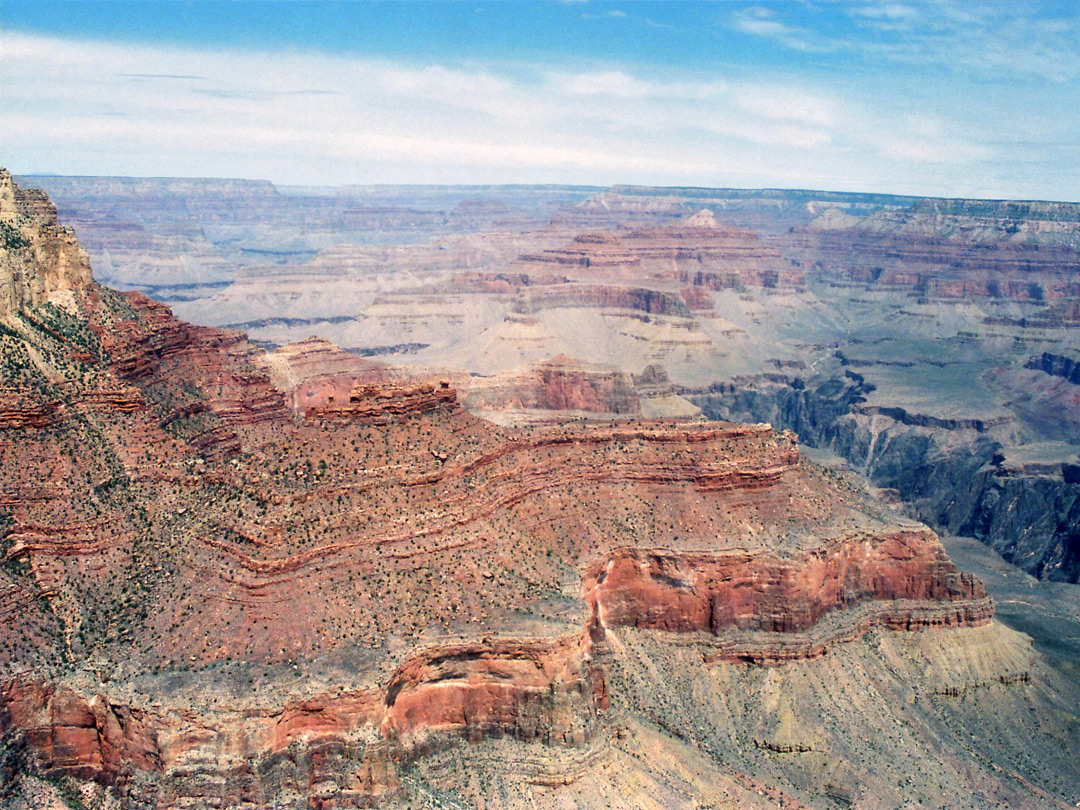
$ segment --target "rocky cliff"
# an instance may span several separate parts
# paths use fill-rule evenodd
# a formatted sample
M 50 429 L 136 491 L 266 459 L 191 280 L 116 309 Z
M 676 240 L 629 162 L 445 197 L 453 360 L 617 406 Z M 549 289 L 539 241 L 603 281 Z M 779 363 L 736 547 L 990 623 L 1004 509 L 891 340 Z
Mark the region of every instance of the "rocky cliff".
M 25 191 L 13 185 L 11 176 L 6 170 L 0 169 L 0 237 L 3 241 L 3 265 L 0 269 L 0 315 L 6 315 L 47 302 L 52 294 L 84 287 L 91 282 L 90 265 L 85 251 L 79 245 L 72 230 L 58 224 L 56 209 L 43 193 L 35 190 Z
M 485 378 L 473 378 L 468 381 L 468 394 L 464 404 L 475 412 L 518 410 L 567 412 L 571 411 L 611 415 L 624 414 L 641 414 L 641 402 L 630 376 L 614 368 L 581 363 L 563 354 L 528 369 Z
M 987 711 L 976 697 L 945 718 L 948 690 L 994 684 L 1011 718 L 1026 700 L 1053 707 L 1051 676 L 1030 651 L 1002 636 L 981 583 L 956 570 L 931 532 L 890 512 L 849 481 L 804 461 L 795 436 L 766 426 L 665 418 L 498 427 L 458 408 L 452 384 L 354 380 L 347 398 L 296 411 L 278 381 L 310 379 L 302 351 L 271 361 L 236 332 L 189 326 L 140 294 L 119 295 L 90 282 L 2 318 L 4 411 L 0 416 L 0 755 L 3 799 L 18 808 L 39 796 L 138 807 L 435 807 L 453 803 L 554 807 L 574 799 L 606 807 L 637 783 L 651 785 L 668 806 L 692 808 L 702 795 L 747 806 L 835 806 L 792 762 L 764 765 L 759 752 L 801 753 L 835 745 L 837 790 L 857 790 L 913 771 L 903 760 L 871 762 L 836 736 L 810 739 L 784 708 L 765 702 L 750 738 L 734 720 L 741 698 L 722 701 L 717 679 L 744 679 L 764 691 L 774 678 L 821 678 L 822 659 L 848 661 L 832 699 L 842 704 L 873 687 L 893 697 L 915 682 L 926 696 L 902 732 L 941 741 L 931 750 L 962 760 L 941 782 L 962 808 L 983 799 L 1039 805 L 1075 797 L 1065 777 L 1080 746 L 1055 709 L 1018 739 L 1057 750 L 1043 771 L 1023 762 L 1007 740 L 969 750 Z M 329 361 L 334 379 L 364 372 L 326 347 L 307 347 Z M 665 378 L 654 368 L 642 381 L 661 388 Z
M 956 572 L 930 533 L 900 532 L 887 536 L 853 536 L 841 538 L 803 558 L 788 560 L 738 553 L 684 554 L 644 549 L 620 549 L 588 570 L 584 591 L 599 625 L 626 625 L 680 632 L 705 631 L 720 635 L 729 628 L 798 634 L 811 628 L 827 613 L 838 608 L 854 608 L 865 600 L 890 600 L 892 604 L 877 618 L 883 623 L 912 628 L 923 622 L 975 626 L 992 618 L 993 608 L 981 583 Z M 908 616 L 902 604 L 911 600 L 936 603 L 937 619 L 932 612 Z
M 1072 384 L 1080 386 L 1080 361 L 1077 357 L 1049 352 L 1044 352 L 1040 357 L 1031 359 L 1027 365 L 1027 368 L 1039 370 L 1051 375 L 1062 378 Z
M 689 397 L 713 418 L 766 419 L 798 432 L 810 444 L 836 453 L 877 484 L 912 504 L 920 518 L 950 532 L 976 536 L 1013 563 L 1040 578 L 1075 581 L 1080 574 L 1080 549 L 1074 527 L 1080 516 L 1080 489 L 1071 472 L 1076 451 L 1058 448 L 1048 464 L 1014 464 L 1011 459 L 1026 447 L 1014 448 L 1008 432 L 994 431 L 992 419 L 940 417 L 866 405 L 869 385 L 858 373 L 842 378 L 760 380 Z M 1056 369 L 1061 365 L 1037 357 L 1029 362 L 1047 377 L 1041 366 L 1047 361 Z M 1039 380 L 1024 379 L 1022 383 L 1030 391 Z
M 620 278 L 670 276 L 699 285 L 794 287 L 803 284 L 803 273 L 782 258 L 776 249 L 762 242 L 756 233 L 721 225 L 711 210 L 703 209 L 662 227 L 646 227 L 620 231 L 578 234 L 570 245 L 520 257 L 514 266 L 527 273 L 558 272 L 595 278 Z

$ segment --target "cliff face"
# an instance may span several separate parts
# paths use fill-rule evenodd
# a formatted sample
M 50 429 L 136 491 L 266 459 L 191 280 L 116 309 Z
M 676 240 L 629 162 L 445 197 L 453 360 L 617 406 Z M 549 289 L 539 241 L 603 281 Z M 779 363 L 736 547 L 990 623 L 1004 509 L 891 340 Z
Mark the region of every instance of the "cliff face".
M 677 222 L 660 227 L 646 227 L 616 232 L 586 233 L 578 235 L 570 245 L 520 257 L 514 266 L 526 273 L 561 272 L 569 275 L 616 278 L 670 276 L 700 286 L 732 286 L 797 287 L 805 281 L 802 272 L 781 257 L 776 249 L 763 243 L 754 232 L 720 225 L 711 210 L 703 209 Z
M 735 553 L 685 554 L 640 549 L 619 551 L 590 568 L 583 587 L 596 619 L 601 625 L 644 627 L 678 632 L 705 631 L 720 635 L 730 628 L 778 633 L 799 633 L 810 629 L 829 611 L 855 608 L 867 600 L 890 600 L 875 618 L 883 624 L 914 628 L 922 624 L 973 625 L 988 622 L 994 610 L 981 583 L 956 571 L 930 532 L 908 532 L 882 536 L 845 537 L 802 558 L 791 560 Z M 911 602 L 935 603 L 935 610 L 908 615 L 907 611 Z
M 855 231 L 867 234 L 901 235 L 906 237 L 931 238 L 963 245 L 1022 245 L 1048 247 L 1080 248 L 1080 204 L 1059 202 L 944 199 L 920 199 L 899 210 L 883 210 L 864 217 L 846 216 L 836 208 L 829 209 L 807 226 L 810 231 Z
M 440 410 L 452 412 L 458 408 L 456 392 L 447 380 L 437 383 L 423 383 L 415 385 L 394 385 L 390 384 L 356 385 L 351 388 L 347 400 L 336 401 L 331 398 L 325 406 L 308 408 L 305 413 L 306 418 L 324 420 L 328 419 L 349 422 L 356 420 L 383 420 Z
M 1044 352 L 1040 357 L 1032 358 L 1027 365 L 1027 368 L 1036 369 L 1065 380 L 1074 385 L 1080 386 L 1080 361 L 1077 357 L 1049 352 Z
M 807 444 L 834 452 L 880 487 L 895 491 L 900 498 L 912 504 L 920 518 L 945 531 L 978 537 L 1006 559 L 1038 578 L 1075 582 L 1080 575 L 1080 546 L 1074 527 L 1080 514 L 1080 486 L 1075 475 L 1075 450 L 1057 449 L 1047 462 L 1012 464 L 1011 457 L 1025 450 L 1008 445 L 1008 432 L 995 432 L 995 418 L 947 418 L 864 404 L 871 388 L 858 373 L 841 379 L 825 377 L 811 380 L 758 380 L 690 398 L 711 418 L 768 420 L 798 432 Z M 1076 388 L 1061 377 L 1070 366 L 1044 354 L 1030 359 L 1023 377 L 1015 379 L 1003 370 L 994 374 L 1019 405 L 1031 397 L 1025 406 L 1059 435 L 1076 437 Z M 1059 381 L 1040 395 L 1045 378 Z
M 641 402 L 630 376 L 615 369 L 581 363 L 563 355 L 537 365 L 531 369 L 506 373 L 488 378 L 473 378 L 468 380 L 468 394 L 464 403 L 473 411 L 535 410 L 546 411 L 570 411 L 603 414 L 641 414 Z
M 87 256 L 78 243 L 71 229 L 59 226 L 55 207 L 41 191 L 25 191 L 13 185 L 10 173 L 0 168 L 0 236 L 3 240 L 3 263 L 0 267 L 0 317 L 47 302 L 53 293 L 82 288 L 91 282 L 91 272 Z
M 303 416 L 309 409 L 348 401 L 351 390 L 357 385 L 389 382 L 390 376 L 382 366 L 345 352 L 327 341 L 315 337 L 281 347 L 263 358 L 262 363 L 270 373 L 273 384 L 280 390 L 286 392 L 288 403 L 294 414 Z
M 90 281 L 65 293 L 65 305 L 33 304 L 6 318 L 0 337 L 3 409 L 0 413 L 0 727 L 5 797 L 22 796 L 39 776 L 134 808 L 432 806 L 437 790 L 484 797 L 490 773 L 523 773 L 545 807 L 558 806 L 580 782 L 608 802 L 625 780 L 651 773 L 676 806 L 690 806 L 704 790 L 780 805 L 815 798 L 804 786 L 753 771 L 742 747 L 720 768 L 716 737 L 666 735 L 667 725 L 644 725 L 649 702 L 625 676 L 640 655 L 632 632 L 645 632 L 704 683 L 715 667 L 737 666 L 754 679 L 761 663 L 800 668 L 841 647 L 869 649 L 879 633 L 993 631 L 993 608 L 980 583 L 956 570 L 931 532 L 883 510 L 853 485 L 803 461 L 795 436 L 767 426 L 659 418 L 501 428 L 465 413 L 451 384 L 362 379 L 366 369 L 319 345 L 270 360 L 239 333 L 185 324 L 140 294 L 119 295 Z M 298 410 L 285 389 L 311 382 L 318 367 L 337 385 L 349 380 L 348 396 Z M 670 787 L 686 755 L 709 762 L 707 783 Z M 649 664 L 637 673 L 663 694 L 663 671 Z M 640 375 L 642 384 L 662 390 L 667 380 L 655 367 Z M 490 758 L 476 768 L 439 765 L 458 756 Z M 978 772 L 997 797 L 1008 779 Z M 926 684 L 945 689 L 956 680 L 923 674 Z M 641 752 L 648 743 L 664 753 L 650 765 Z M 935 662 L 956 651 L 943 637 Z M 967 730 L 978 711 L 954 721 Z
M 249 802 L 272 807 L 296 794 L 306 803 L 327 800 L 338 806 L 369 806 L 401 796 L 400 767 L 441 736 L 478 742 L 486 737 L 507 735 L 522 742 L 581 748 L 599 731 L 599 718 L 608 705 L 602 675 L 589 659 L 581 635 L 563 639 L 446 645 L 424 649 L 401 664 L 383 688 L 313 695 L 263 712 L 197 708 L 147 710 L 117 702 L 108 696 L 25 677 L 8 679 L 0 687 L 6 717 L 5 734 L 20 734 L 27 768 L 53 779 L 67 777 L 130 786 L 126 799 L 155 806 L 183 806 L 185 801 L 233 806 Z
M 1055 304 L 1032 318 L 1032 325 L 1059 326 L 1077 324 L 1073 306 L 1080 296 L 1076 273 L 1080 266 L 1080 209 L 1075 204 L 1057 203 L 955 200 L 922 200 L 901 210 L 880 211 L 865 217 L 848 216 L 833 208 L 793 234 L 791 243 L 804 261 L 832 278 L 883 290 L 912 291 L 929 300 L 956 302 L 978 300 Z

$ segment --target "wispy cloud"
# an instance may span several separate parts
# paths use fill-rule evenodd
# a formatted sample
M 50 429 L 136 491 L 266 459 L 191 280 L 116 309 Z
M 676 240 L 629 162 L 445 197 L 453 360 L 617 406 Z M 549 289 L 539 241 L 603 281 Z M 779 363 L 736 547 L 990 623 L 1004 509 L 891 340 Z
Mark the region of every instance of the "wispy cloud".
M 620 70 L 609 70 L 594 72 L 547 72 L 546 78 L 551 90 L 560 95 L 583 96 L 603 96 L 627 99 L 642 99 L 650 97 L 666 99 L 697 100 L 709 99 L 728 92 L 730 84 L 720 79 L 706 80 L 662 81 L 642 79 Z
M 627 13 L 620 10 L 609 10 L 609 11 L 598 13 L 586 12 L 581 15 L 583 19 L 591 20 L 610 19 L 623 19 L 627 18 Z
M 752 79 L 732 72 L 599 65 L 577 70 L 570 64 L 416 62 L 293 52 L 216 52 L 191 48 L 134 46 L 4 33 L 4 91 L 0 132 L 10 169 L 77 173 L 264 177 L 285 183 L 446 182 L 567 182 L 819 187 L 954 194 L 986 193 L 981 177 L 994 161 L 1035 159 L 1023 143 L 1055 137 L 1074 148 L 1065 131 L 1044 134 L 1032 120 L 1004 121 L 976 105 L 961 111 L 930 103 L 913 89 L 885 94 L 786 74 Z M 1006 161 L 995 174 L 1002 196 L 1034 196 L 1022 182 L 1044 182 L 1027 164 L 1010 175 Z M 772 9 L 745 10 L 748 20 L 775 22 Z M 1057 166 L 1054 175 L 1080 188 L 1080 179 Z M 899 4 L 890 14 L 876 19 L 905 20 Z
M 790 25 L 782 21 L 773 9 L 759 6 L 753 6 L 735 13 L 732 18 L 732 25 L 735 30 L 748 34 L 772 39 L 791 49 L 808 53 L 821 53 L 835 50 L 843 44 L 822 36 L 808 28 Z
M 171 80 L 194 81 L 206 81 L 206 76 L 167 74 L 141 73 L 131 73 L 129 74 L 117 74 L 123 78 L 127 78 L 153 80 Z
M 855 25 L 841 34 L 831 33 L 805 25 L 793 25 L 783 13 L 799 6 L 752 7 L 733 13 L 728 21 L 733 30 L 771 40 L 794 51 L 809 53 L 845 53 L 862 58 L 1001 78 L 1003 72 L 1013 76 L 1042 78 L 1062 82 L 1080 79 L 1080 23 L 1075 17 L 1065 18 L 1040 16 L 1040 3 L 991 3 L 966 4 L 950 2 L 895 3 L 845 4 L 843 9 Z

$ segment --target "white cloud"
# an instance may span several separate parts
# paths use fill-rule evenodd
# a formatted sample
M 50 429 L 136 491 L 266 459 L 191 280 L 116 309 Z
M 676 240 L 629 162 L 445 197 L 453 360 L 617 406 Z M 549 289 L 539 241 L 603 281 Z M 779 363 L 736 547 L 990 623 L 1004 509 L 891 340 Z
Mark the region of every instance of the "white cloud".
M 3 112 L 0 125 L 5 160 L 15 172 L 256 177 L 297 184 L 395 182 L 541 182 L 785 186 L 959 194 L 976 187 L 978 172 L 1011 154 L 990 141 L 1028 142 L 1043 129 L 1028 116 L 1004 121 L 993 107 L 956 109 L 907 89 L 905 93 L 776 75 L 750 80 L 716 70 L 663 70 L 601 65 L 578 71 L 566 64 L 422 63 L 299 53 L 215 52 L 192 49 L 131 46 L 4 33 Z M 769 22 L 773 10 L 746 10 L 747 19 Z M 1053 136 L 1075 145 L 1065 126 Z M 998 173 L 1017 188 L 1016 171 Z M 1071 185 L 1076 174 L 1058 173 Z M 1049 191 L 1037 196 L 1069 196 Z
M 619 10 L 611 10 L 601 13 L 584 13 L 581 15 L 583 19 L 591 20 L 604 19 L 625 19 L 627 16 L 626 12 Z
M 778 19 L 776 13 L 768 9 L 760 7 L 750 7 L 732 15 L 732 27 L 739 32 L 776 40 L 790 49 L 810 53 L 822 53 L 834 50 L 838 47 L 836 43 L 826 38 L 819 36 L 809 29 L 789 25 Z
M 591 96 L 616 96 L 622 98 L 642 98 L 655 92 L 649 84 L 636 79 L 621 71 L 605 71 L 592 73 L 552 73 L 548 75 L 549 84 L 557 91 L 574 95 Z
M 627 99 L 640 99 L 651 97 L 664 99 L 703 100 L 725 93 L 730 87 L 724 80 L 698 81 L 654 81 L 639 79 L 619 70 L 608 70 L 595 72 L 547 72 L 546 77 L 551 89 L 560 94 L 601 97 L 606 96 Z
M 1080 22 L 1075 17 L 1063 18 L 1040 17 L 1039 3 L 982 2 L 975 5 L 945 2 L 915 4 L 896 2 L 844 6 L 857 25 L 843 36 L 827 35 L 813 29 L 790 25 L 771 9 L 750 7 L 732 15 L 730 25 L 734 30 L 772 40 L 792 50 L 807 53 L 847 53 L 861 58 L 1000 78 L 1004 75 L 1045 78 L 1059 83 L 1080 79 Z
M 483 71 L 471 71 L 453 70 L 441 65 L 430 65 L 418 69 L 388 68 L 371 71 L 370 77 L 395 94 L 425 99 L 440 99 L 452 98 L 459 102 L 466 98 L 471 106 L 475 105 L 475 99 L 502 96 L 512 89 L 512 83 Z
M 855 7 L 851 12 L 857 16 L 873 19 L 881 19 L 895 21 L 917 21 L 922 19 L 922 13 L 913 6 L 897 3 L 887 3 Z
M 743 109 L 771 119 L 799 122 L 812 125 L 827 126 L 834 124 L 837 118 L 836 102 L 807 92 L 794 89 L 771 87 L 743 87 L 735 93 L 736 103 Z

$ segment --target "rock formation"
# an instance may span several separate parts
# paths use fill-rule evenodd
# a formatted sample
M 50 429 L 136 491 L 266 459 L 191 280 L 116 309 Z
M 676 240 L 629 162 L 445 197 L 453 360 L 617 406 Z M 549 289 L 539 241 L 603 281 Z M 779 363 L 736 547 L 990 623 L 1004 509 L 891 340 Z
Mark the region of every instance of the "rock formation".
M 3 285 L 0 289 L 0 315 L 6 315 L 47 302 L 52 293 L 85 287 L 92 279 L 87 255 L 78 243 L 72 230 L 58 225 L 56 209 L 42 192 L 35 190 L 25 191 L 13 185 L 11 175 L 5 170 L 0 170 L 0 236 L 3 240 L 3 265 L 0 270 Z
M 1031 359 L 1026 367 L 1039 370 L 1051 375 L 1059 377 L 1075 385 L 1080 386 L 1080 358 L 1048 352 L 1044 352 L 1040 357 Z
M 451 380 L 374 379 L 374 370 L 317 341 L 268 356 L 236 332 L 186 324 L 140 293 L 118 294 L 87 279 L 80 287 L 54 288 L 3 316 L 0 431 L 0 775 L 3 800 L 24 805 L 35 790 L 139 807 L 438 807 L 451 802 L 553 808 L 574 800 L 605 807 L 644 784 L 670 807 L 698 807 L 702 796 L 742 806 L 835 807 L 837 798 L 912 776 L 928 789 L 907 755 L 947 762 L 939 786 L 961 808 L 988 800 L 1044 806 L 1076 798 L 1068 779 L 1080 742 L 1054 702 L 1058 685 L 1033 651 L 996 624 L 984 587 L 952 565 L 933 533 L 882 506 L 852 481 L 804 461 L 795 435 L 761 424 L 634 418 L 498 427 L 461 409 Z M 842 684 L 828 699 L 876 718 L 857 695 L 916 707 L 896 721 L 903 744 L 864 728 L 889 756 L 870 760 L 842 724 L 811 733 L 806 712 L 769 686 L 787 680 L 820 702 L 824 684 Z M 18 266 L 33 281 L 52 272 L 32 230 Z M 808 776 L 805 762 L 767 758 L 816 756 L 826 748 L 834 761 L 827 782 Z M 551 369 L 552 395 L 583 393 L 586 381 Z M 974 732 L 1001 718 L 1023 732 L 976 741 Z M 1020 756 L 1032 743 L 1053 751 L 1041 770 Z M 655 367 L 639 375 L 643 387 L 666 390 L 666 376 Z M 759 715 L 749 714 L 743 696 L 761 696 Z M 982 694 L 992 694 L 1002 714 L 985 711 Z M 1031 725 L 1030 706 L 1045 712 L 1044 727 Z
M 613 233 L 587 233 L 578 235 L 571 245 L 521 257 L 516 264 L 523 272 L 540 272 L 539 268 L 576 275 L 584 273 L 593 278 L 642 278 L 652 275 L 672 275 L 696 285 L 789 287 L 803 284 L 803 274 L 785 261 L 775 249 L 762 243 L 755 232 L 720 226 L 711 210 L 703 209 L 679 222 L 660 227 L 641 228 Z

